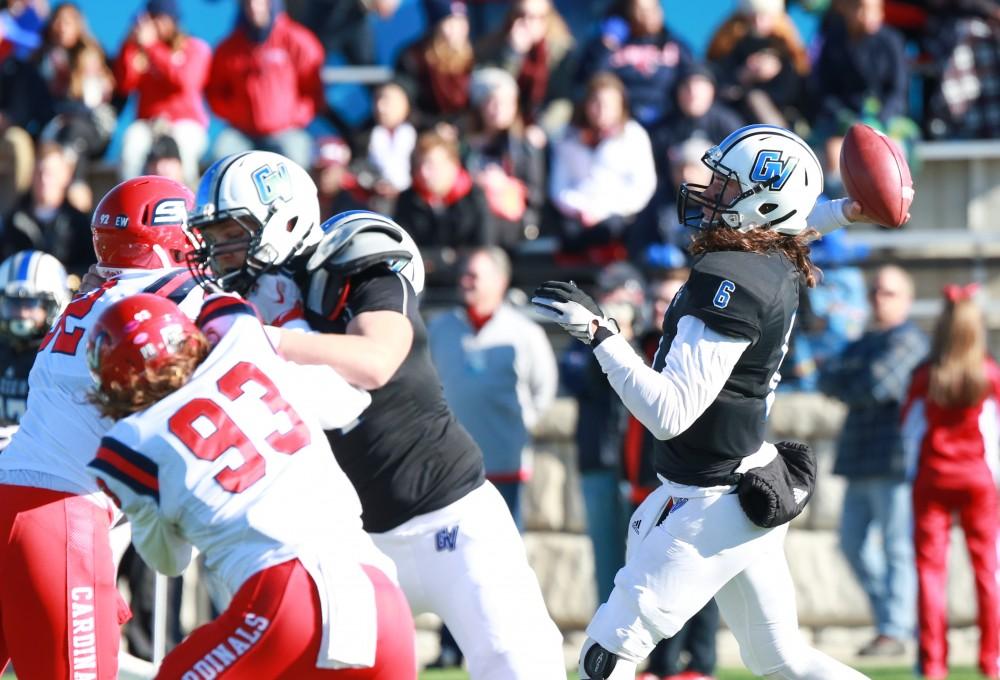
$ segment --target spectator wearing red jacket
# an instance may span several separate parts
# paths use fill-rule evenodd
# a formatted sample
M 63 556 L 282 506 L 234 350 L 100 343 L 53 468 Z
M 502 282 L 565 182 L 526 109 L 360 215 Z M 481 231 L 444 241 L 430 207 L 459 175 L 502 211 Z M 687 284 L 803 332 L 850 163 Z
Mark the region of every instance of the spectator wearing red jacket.
M 124 94 L 137 93 L 137 120 L 126 129 L 120 170 L 124 180 L 140 175 L 155 137 L 168 134 L 177 141 L 187 183 L 194 185 L 199 175 L 198 161 L 206 149 L 208 117 L 202 98 L 211 58 L 211 50 L 205 42 L 181 31 L 179 27 L 180 14 L 177 0 L 148 0 L 144 13 L 137 16 L 133 29 L 121 49 L 115 67 L 119 91 Z
M 305 128 L 318 113 L 327 109 L 319 72 L 325 58 L 323 48 L 313 33 L 287 16 L 280 0 L 241 0 L 236 28 L 217 48 L 211 64 L 206 94 L 211 110 L 231 126 L 219 134 L 212 151 L 215 158 L 251 149 L 261 149 L 279 153 L 306 167 L 310 166 L 313 144 Z
M 1000 442 L 1000 367 L 987 355 L 985 326 L 982 312 L 973 299 L 974 287 L 946 286 L 944 310 L 937 323 L 929 360 L 915 370 L 902 411 L 904 448 L 913 479 L 914 537 L 918 582 L 919 662 L 922 676 L 929 679 L 947 678 L 947 562 L 952 514 L 958 514 L 974 571 L 980 633 L 979 667 L 985 677 L 999 677 L 998 644 L 1000 640 L 1000 614 L 998 610 L 997 563 L 998 507 L 996 480 Z

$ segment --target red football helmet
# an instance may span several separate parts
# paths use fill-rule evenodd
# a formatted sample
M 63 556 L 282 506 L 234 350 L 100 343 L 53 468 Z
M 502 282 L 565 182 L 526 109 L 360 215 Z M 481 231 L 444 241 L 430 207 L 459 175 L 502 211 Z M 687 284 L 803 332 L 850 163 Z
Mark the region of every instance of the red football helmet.
M 118 184 L 104 196 L 94 211 L 91 224 L 95 252 L 100 272 L 106 276 L 113 275 L 124 269 L 158 269 L 187 265 L 187 255 L 193 248 L 185 230 L 189 211 L 193 209 L 194 199 L 192 192 L 182 184 L 161 176 L 141 176 Z
M 146 293 L 141 293 L 124 298 L 113 304 L 103 312 L 92 329 L 89 337 L 87 357 L 91 374 L 99 387 L 105 388 L 115 382 L 127 386 L 136 375 L 144 375 L 147 368 L 155 371 L 161 368 L 186 347 L 188 343 L 202 336 L 201 332 L 189 318 L 168 298 Z

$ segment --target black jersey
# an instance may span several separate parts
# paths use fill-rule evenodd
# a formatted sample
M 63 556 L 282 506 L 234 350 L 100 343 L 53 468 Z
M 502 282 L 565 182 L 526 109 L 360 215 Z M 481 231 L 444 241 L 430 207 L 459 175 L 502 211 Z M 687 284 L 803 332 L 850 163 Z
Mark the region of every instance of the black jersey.
M 36 356 L 36 347 L 17 349 L 5 342 L 0 342 L 0 425 L 5 426 L 18 424 L 25 410 L 28 391 L 28 377 Z
M 689 279 L 678 293 L 666 314 L 663 324 L 663 336 L 652 367 L 661 371 L 681 317 L 692 316 L 702 320 L 707 327 L 722 334 L 748 339 L 751 343 L 739 360 L 718 397 L 688 429 L 676 437 L 656 444 L 655 466 L 658 473 L 676 483 L 706 486 L 734 483 L 733 473 L 740 459 L 758 450 L 764 440 L 765 423 L 773 392 L 779 378 L 778 370 L 786 352 L 798 304 L 801 274 L 785 255 L 724 251 L 704 254 L 695 260 Z
M 314 330 L 330 333 L 344 333 L 350 320 L 363 312 L 387 310 L 403 313 L 413 325 L 413 342 L 409 353 L 389 382 L 379 389 L 371 390 L 372 404 L 362 415 L 359 423 L 345 432 L 331 431 L 327 433 L 336 458 L 358 492 L 362 504 L 364 528 L 371 533 L 387 531 L 418 515 L 442 508 L 461 498 L 485 482 L 482 452 L 454 417 L 445 400 L 441 383 L 431 361 L 426 328 L 418 309 L 417 299 L 408 279 L 381 266 L 351 277 L 345 306 L 333 321 L 307 308 L 307 319 Z M 301 282 L 303 292 L 310 289 Z

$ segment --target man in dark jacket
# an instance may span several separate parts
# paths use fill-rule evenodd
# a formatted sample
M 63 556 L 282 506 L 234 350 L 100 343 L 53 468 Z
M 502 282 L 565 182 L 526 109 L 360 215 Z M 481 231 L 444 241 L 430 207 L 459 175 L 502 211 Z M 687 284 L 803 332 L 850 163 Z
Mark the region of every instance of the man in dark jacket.
M 911 638 L 914 630 L 916 589 L 912 535 L 911 486 L 907 479 L 898 414 L 914 368 L 925 358 L 928 347 L 925 334 L 908 318 L 914 295 L 913 281 L 905 271 L 895 266 L 883 266 L 877 273 L 870 291 L 873 328 L 847 347 L 839 357 L 828 359 L 820 375 L 820 390 L 845 402 L 849 409 L 838 444 L 833 472 L 847 478 L 840 530 L 841 548 L 871 602 L 878 635 L 858 653 L 862 656 L 897 656 L 906 652 L 903 641 Z M 879 551 L 870 546 L 871 527 L 877 527 L 882 538 Z
M 395 219 L 406 228 L 420 248 L 442 248 L 461 249 L 494 244 L 493 222 L 483 191 L 474 184 L 467 171 L 462 167 L 456 142 L 433 132 L 425 132 L 418 138 L 413 157 L 413 185 L 400 195 L 396 208 Z
M 81 275 L 95 262 L 89 217 L 73 207 L 67 200 L 67 191 L 72 180 L 76 161 L 74 151 L 52 143 L 47 143 L 40 146 L 37 152 L 37 162 L 30 192 L 24 195 L 11 213 L 4 217 L 0 234 L 0 256 L 5 257 L 26 249 L 40 250 L 55 256 L 71 273 Z
M 842 134 L 846 122 L 852 122 L 863 114 L 877 117 L 885 125 L 893 118 L 906 115 L 908 73 L 902 37 L 893 29 L 884 25 L 882 0 L 846 0 L 842 4 L 842 16 L 836 16 L 829 26 L 826 39 L 814 70 L 815 80 L 814 85 L 819 98 L 815 124 L 822 134 Z
M 599 71 L 611 71 L 624 83 L 627 92 L 632 116 L 648 130 L 670 113 L 673 107 L 671 96 L 678 77 L 692 59 L 689 49 L 665 27 L 663 10 L 658 0 L 628 0 L 623 3 L 625 17 L 612 15 L 602 23 L 600 35 L 586 48 L 581 63 L 581 71 L 578 81 L 584 82 Z

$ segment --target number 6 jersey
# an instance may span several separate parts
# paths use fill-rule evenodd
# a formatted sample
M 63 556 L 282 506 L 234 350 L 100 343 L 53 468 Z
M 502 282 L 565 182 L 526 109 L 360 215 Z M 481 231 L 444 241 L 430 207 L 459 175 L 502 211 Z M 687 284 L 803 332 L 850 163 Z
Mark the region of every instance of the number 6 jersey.
M 395 570 L 363 531 L 359 498 L 332 454 L 323 429 L 347 426 L 371 403 L 367 393 L 350 386 L 329 367 L 294 365 L 278 357 L 249 306 L 235 298 L 223 297 L 207 301 L 201 317 L 209 323 L 226 315 L 236 315 L 232 325 L 185 385 L 153 405 L 118 422 L 103 439 L 90 469 L 131 521 L 133 542 L 147 564 L 168 575 L 180 574 L 190 560 L 193 545 L 202 553 L 212 582 L 222 587 L 226 601 L 255 573 L 295 558 L 300 560 L 315 581 L 324 609 L 324 641 L 317 664 L 373 664 L 375 641 L 374 593 L 359 563 L 371 564 L 392 575 Z

